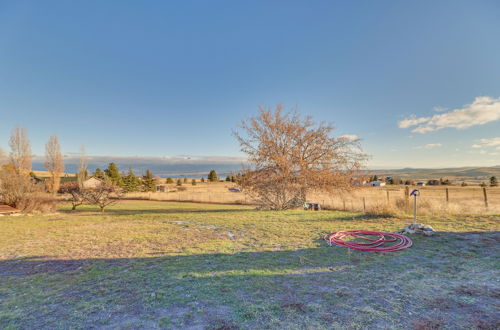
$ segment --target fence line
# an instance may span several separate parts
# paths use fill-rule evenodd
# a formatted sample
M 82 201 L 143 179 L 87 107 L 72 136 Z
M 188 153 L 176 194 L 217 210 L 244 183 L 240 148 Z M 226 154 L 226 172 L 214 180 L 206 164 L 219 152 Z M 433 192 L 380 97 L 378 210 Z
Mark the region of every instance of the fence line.
M 500 188 L 448 187 L 443 188 L 407 187 L 379 187 L 355 189 L 350 193 L 345 193 L 336 195 L 318 194 L 310 194 L 308 201 L 320 203 L 324 209 L 362 212 L 367 213 L 411 213 L 410 200 L 410 191 L 414 188 L 418 188 L 422 194 L 418 198 L 419 208 L 422 212 L 435 213 L 454 213 L 458 214 L 483 213 L 500 213 Z M 252 201 L 245 193 L 223 192 L 208 192 L 177 191 L 173 192 L 131 193 L 127 194 L 127 198 L 185 202 L 194 202 L 228 204 L 238 204 L 253 205 Z

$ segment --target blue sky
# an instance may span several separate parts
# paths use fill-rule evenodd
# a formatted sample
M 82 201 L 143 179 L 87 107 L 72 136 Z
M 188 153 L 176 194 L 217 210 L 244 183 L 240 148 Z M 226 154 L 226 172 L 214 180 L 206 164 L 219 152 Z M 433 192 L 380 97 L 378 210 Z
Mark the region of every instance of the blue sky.
M 120 1 L 0 1 L 0 148 L 7 150 L 11 127 L 18 124 L 28 127 L 34 153 L 41 155 L 50 134 L 58 134 L 65 153 L 77 152 L 82 143 L 91 155 L 142 156 L 242 156 L 231 132 L 241 120 L 255 114 L 259 105 L 273 106 L 279 103 L 290 109 L 294 107 L 318 120 L 335 122 L 337 135 L 349 134 L 360 137 L 365 151 L 371 155 L 370 167 L 444 167 L 500 165 L 500 1 Z

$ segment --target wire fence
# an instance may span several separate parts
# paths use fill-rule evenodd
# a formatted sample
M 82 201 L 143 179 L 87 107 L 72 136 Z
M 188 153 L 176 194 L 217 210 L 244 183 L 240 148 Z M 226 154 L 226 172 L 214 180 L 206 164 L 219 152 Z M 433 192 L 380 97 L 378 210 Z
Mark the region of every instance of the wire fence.
M 423 214 L 438 214 L 442 213 L 453 214 L 500 214 L 500 187 L 465 187 L 449 186 L 427 187 L 405 186 L 389 186 L 387 187 L 368 187 L 358 188 L 348 192 L 334 194 L 316 193 L 309 194 L 308 201 L 320 204 L 323 209 L 350 211 L 378 214 L 404 214 L 412 212 L 413 198 L 409 195 L 413 189 L 417 189 L 421 192 L 418 198 L 419 211 Z M 138 193 L 128 193 L 126 198 L 168 201 L 208 203 L 254 205 L 255 204 L 251 198 L 243 193 L 238 193 L 227 191 L 186 191 Z

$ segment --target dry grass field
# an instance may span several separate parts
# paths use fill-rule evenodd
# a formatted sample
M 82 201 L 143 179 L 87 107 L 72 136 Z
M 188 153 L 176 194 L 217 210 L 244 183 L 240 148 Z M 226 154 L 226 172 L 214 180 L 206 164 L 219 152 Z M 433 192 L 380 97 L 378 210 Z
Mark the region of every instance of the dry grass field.
M 409 187 L 410 191 L 418 188 L 421 194 L 418 200 L 418 208 L 419 214 L 429 215 L 494 214 L 500 213 L 500 187 L 487 187 L 488 207 L 485 207 L 483 188 L 476 186 L 426 186 L 424 187 Z M 319 202 L 325 209 L 362 212 L 373 214 L 398 216 L 402 217 L 411 215 L 413 211 L 413 200 L 410 200 L 409 207 L 406 202 L 404 186 L 387 186 L 385 187 L 366 187 L 358 188 L 350 192 L 340 192 L 334 195 L 318 194 L 311 194 L 308 199 L 312 202 Z M 174 185 L 168 185 L 170 192 L 138 193 L 132 193 L 128 195 L 129 198 L 170 201 L 183 201 L 209 203 L 220 203 L 245 204 L 252 205 L 252 199 L 242 193 L 229 192 L 228 188 L 235 187 L 235 183 L 227 182 L 205 183 L 198 182 L 197 185 L 183 184 L 180 189 Z M 448 189 L 448 203 L 446 199 L 446 189 Z
M 72 213 L 66 204 L 55 214 L 0 218 L 0 328 L 5 329 L 180 329 L 341 329 L 438 329 L 493 329 L 499 327 L 500 286 L 499 281 L 500 216 L 469 216 L 424 217 L 423 221 L 440 232 L 431 237 L 413 236 L 413 248 L 394 253 L 368 253 L 327 246 L 322 240 L 322 235 L 331 231 L 354 229 L 396 231 L 404 225 L 402 219 L 372 216 L 354 212 L 330 211 L 313 212 L 300 210 L 274 212 L 258 211 L 249 206 L 149 201 L 123 201 L 101 214 L 96 207 L 85 206 Z

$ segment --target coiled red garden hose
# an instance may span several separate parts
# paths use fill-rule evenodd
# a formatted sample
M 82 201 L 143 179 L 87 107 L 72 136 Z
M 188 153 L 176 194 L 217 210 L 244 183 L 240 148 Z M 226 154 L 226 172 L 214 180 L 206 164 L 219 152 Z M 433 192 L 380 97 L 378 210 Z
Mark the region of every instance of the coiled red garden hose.
M 334 245 L 362 251 L 387 252 L 399 251 L 411 247 L 413 243 L 411 239 L 406 236 L 399 234 L 375 231 L 357 230 L 349 230 L 343 231 L 333 232 L 324 236 L 323 239 L 328 242 L 331 246 Z M 366 240 L 366 243 L 361 242 L 347 241 L 343 239 L 347 237 L 352 237 Z M 385 244 L 389 242 L 389 245 Z

